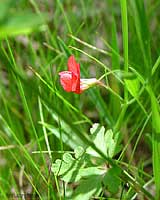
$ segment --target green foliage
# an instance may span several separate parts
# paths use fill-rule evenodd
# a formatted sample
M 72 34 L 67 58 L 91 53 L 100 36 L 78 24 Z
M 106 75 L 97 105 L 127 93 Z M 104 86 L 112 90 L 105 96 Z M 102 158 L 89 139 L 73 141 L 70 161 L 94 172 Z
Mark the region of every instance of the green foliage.
M 150 94 L 151 96 L 152 114 L 152 118 L 153 130 L 152 137 L 153 155 L 153 170 L 155 179 L 156 189 L 156 199 L 159 199 L 160 197 L 160 169 L 159 171 L 160 161 L 159 157 L 160 153 L 160 121 L 160 108 L 158 103 L 157 105 L 157 101 L 154 95 L 151 90 Z
M 65 181 L 67 183 L 75 183 L 79 181 L 79 184 L 73 193 L 71 198 L 78 200 L 79 199 L 89 199 L 99 194 L 102 190 L 102 183 L 106 184 L 105 185 L 112 194 L 117 192 L 121 182 L 119 177 L 121 173 L 118 168 L 114 167 L 109 169 L 103 167 L 105 164 L 104 160 L 100 162 L 101 164 L 99 165 L 99 159 L 96 158 L 100 156 L 90 147 L 84 149 L 79 146 L 74 149 L 73 156 L 69 153 L 64 153 L 62 160 L 58 158 L 52 165 L 52 171 L 55 176 L 59 176 L 61 180 Z M 113 138 L 113 134 L 111 130 L 105 132 L 105 128 L 100 126 L 99 124 L 94 124 L 90 130 L 92 138 L 94 143 L 101 151 L 106 152 L 108 156 L 112 157 L 116 148 L 116 142 Z
M 105 175 L 103 181 L 104 184 L 108 189 L 111 193 L 117 193 L 120 185 L 121 183 L 121 181 L 119 177 L 121 173 L 122 172 L 118 169 L 120 168 L 114 167 L 110 169 L 109 169 Z
M 113 15 L 112 19 L 113 17 L 112 28 L 112 49 L 113 47 L 112 54 L 112 68 L 113 70 L 118 69 L 120 68 L 120 64 L 119 49 L 117 33 L 116 21 L 115 20 L 114 14 L 111 15 Z M 112 95 L 110 100 L 112 109 L 112 113 L 115 119 L 116 117 L 117 119 L 117 114 L 119 110 L 120 112 L 120 103 L 118 99 L 116 97 Z M 116 93 L 120 94 L 120 87 L 119 83 L 116 82 L 116 79 L 113 75 L 111 78 L 111 86 L 115 92 L 118 92 Z
M 2 0 L 0 3 L 1 12 L 0 15 L 0 40 L 9 36 L 13 36 L 21 34 L 28 34 L 34 31 L 40 27 L 41 24 L 42 26 L 47 19 L 48 18 L 46 14 L 43 14 L 39 15 L 29 11 L 18 12 L 17 14 L 16 9 L 16 1 L 12 0 Z M 11 12 L 11 9 L 15 10 L 13 11 L 15 12 Z
M 98 124 L 94 124 L 90 131 L 91 132 L 92 140 L 95 145 L 96 146 L 104 153 L 109 157 L 113 157 L 115 155 L 115 151 L 117 154 L 117 150 L 120 150 L 120 146 L 118 144 L 118 139 L 117 134 L 113 139 L 113 134 L 112 130 L 107 130 L 105 133 L 105 129 L 102 125 L 102 127 Z M 96 151 L 91 148 L 93 147 L 88 147 L 86 150 L 87 153 L 93 156 L 97 156 L 98 157 L 100 156 Z
M 135 79 L 128 80 L 130 79 L 127 80 L 126 78 L 125 82 L 128 90 L 133 97 L 137 98 L 139 93 L 140 87 L 140 82 L 137 78 Z
M 139 68 L 139 70 L 144 77 L 146 78 L 150 77 L 151 73 L 151 55 L 150 38 L 150 34 L 148 21 L 145 8 L 144 1 L 134 0 L 136 1 L 130 1 L 131 7 L 131 12 L 132 16 L 135 16 L 131 19 L 133 19 L 136 32 L 136 37 L 138 42 L 137 45 L 137 52 L 142 56 L 145 67 L 146 68 Z M 142 60 L 140 61 L 141 63 L 142 61 Z
M 77 187 L 73 196 L 73 199 L 76 200 L 80 200 L 82 199 L 87 200 L 94 196 L 95 196 L 95 197 L 99 195 L 102 189 L 101 180 L 101 176 L 92 176 L 91 174 L 91 176 L 81 181 L 79 186 Z
M 100 169 L 96 166 L 91 166 L 89 158 L 85 155 L 84 150 L 82 147 L 77 147 L 74 152 L 75 159 L 70 153 L 65 153 L 63 156 L 62 160 L 58 159 L 52 165 L 52 171 L 56 176 L 60 176 L 60 179 L 68 183 L 74 183 L 80 181 L 78 186 L 74 192 L 73 191 L 72 197 L 68 197 L 69 200 L 70 198 L 77 199 L 82 199 L 80 198 L 86 199 L 90 199 L 93 195 L 98 195 L 101 190 L 101 183 L 102 175 L 106 172 L 102 169 Z

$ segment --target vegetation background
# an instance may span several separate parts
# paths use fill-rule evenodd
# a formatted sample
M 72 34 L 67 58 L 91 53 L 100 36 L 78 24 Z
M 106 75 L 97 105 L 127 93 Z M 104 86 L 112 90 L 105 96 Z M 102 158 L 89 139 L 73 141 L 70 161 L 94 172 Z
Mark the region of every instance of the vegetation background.
M 160 108 L 159 104 L 160 98 L 160 71 L 159 67 L 160 61 L 160 0 L 78 0 L 16 0 L 0 0 L 0 117 L 0 199 L 84 199 L 160 199 Z M 80 95 L 64 92 L 60 84 L 58 73 L 67 69 L 67 60 L 70 55 L 75 55 L 77 61 L 81 66 L 81 77 L 86 78 L 95 77 L 102 78 L 107 88 L 97 87 L 91 88 Z

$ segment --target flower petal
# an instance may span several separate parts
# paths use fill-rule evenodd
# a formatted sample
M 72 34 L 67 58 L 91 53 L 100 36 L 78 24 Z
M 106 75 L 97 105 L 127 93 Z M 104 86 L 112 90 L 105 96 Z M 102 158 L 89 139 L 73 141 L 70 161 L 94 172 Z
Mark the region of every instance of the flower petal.
M 80 94 L 80 78 L 76 75 L 73 73 L 72 74 L 72 91 L 78 94 Z
M 76 63 L 76 61 L 73 55 L 69 57 L 68 62 L 68 71 L 72 72 L 80 78 L 80 64 L 78 63 Z
M 63 71 L 59 73 L 60 77 L 60 82 L 65 91 L 70 92 L 72 91 L 72 72 L 67 71 Z

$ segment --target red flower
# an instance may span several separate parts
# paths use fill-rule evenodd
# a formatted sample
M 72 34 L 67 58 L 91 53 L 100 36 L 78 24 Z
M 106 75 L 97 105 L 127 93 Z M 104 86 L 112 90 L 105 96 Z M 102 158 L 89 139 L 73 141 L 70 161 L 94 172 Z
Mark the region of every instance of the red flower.
M 68 62 L 68 71 L 63 71 L 59 73 L 60 77 L 60 82 L 65 91 L 69 92 L 73 92 L 79 94 L 90 87 L 97 84 L 101 85 L 101 82 L 95 78 L 87 79 L 80 79 L 80 64 L 78 63 L 76 63 L 76 61 L 73 55 L 69 57 Z

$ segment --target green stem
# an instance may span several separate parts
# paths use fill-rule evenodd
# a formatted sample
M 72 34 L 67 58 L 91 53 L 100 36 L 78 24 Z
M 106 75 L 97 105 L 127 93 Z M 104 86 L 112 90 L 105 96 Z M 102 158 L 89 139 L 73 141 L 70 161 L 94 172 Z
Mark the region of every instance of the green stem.
M 127 4 L 126 0 L 122 0 L 120 1 L 121 5 L 121 9 L 122 23 L 122 28 L 123 40 L 123 44 L 124 60 L 124 70 L 127 74 L 128 72 L 128 24 L 127 9 Z M 128 91 L 126 86 L 125 84 L 124 91 L 124 96 L 126 103 L 128 100 Z

